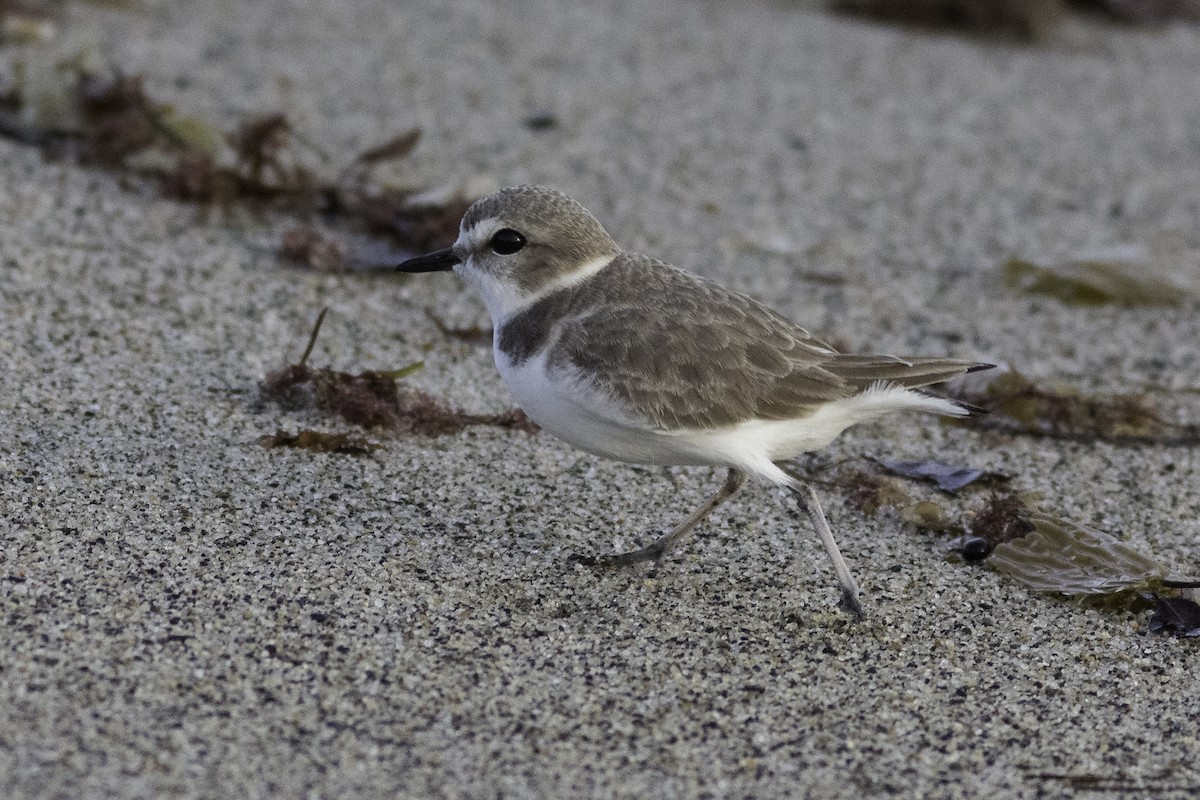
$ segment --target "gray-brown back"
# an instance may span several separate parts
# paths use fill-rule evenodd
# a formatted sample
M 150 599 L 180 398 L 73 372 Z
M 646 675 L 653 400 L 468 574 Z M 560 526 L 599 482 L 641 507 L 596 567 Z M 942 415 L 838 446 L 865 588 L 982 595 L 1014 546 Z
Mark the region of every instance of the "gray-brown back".
M 576 367 L 616 401 L 660 429 L 724 427 L 754 418 L 773 420 L 803 418 L 823 403 L 850 396 L 881 380 L 913 388 L 950 379 L 976 365 L 969 362 L 935 358 L 898 359 L 890 356 L 841 355 L 803 329 L 751 298 L 645 256 L 625 252 L 593 277 L 548 295 L 506 322 L 499 332 L 499 349 L 518 364 L 548 348 L 548 368 Z

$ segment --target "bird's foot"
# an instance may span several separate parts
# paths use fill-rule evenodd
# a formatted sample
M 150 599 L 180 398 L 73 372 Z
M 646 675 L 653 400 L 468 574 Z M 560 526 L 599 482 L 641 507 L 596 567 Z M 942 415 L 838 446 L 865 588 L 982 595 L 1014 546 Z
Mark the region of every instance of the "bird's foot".
M 646 547 L 629 552 L 594 556 L 574 554 L 569 559 L 584 566 L 606 568 L 629 566 L 646 561 L 654 561 L 650 574 L 653 575 L 657 568 L 658 564 L 665 552 L 665 548 L 661 540 Z
M 839 609 L 853 616 L 855 622 L 862 621 L 865 616 L 865 612 L 856 592 L 848 589 L 844 588 L 838 605 Z

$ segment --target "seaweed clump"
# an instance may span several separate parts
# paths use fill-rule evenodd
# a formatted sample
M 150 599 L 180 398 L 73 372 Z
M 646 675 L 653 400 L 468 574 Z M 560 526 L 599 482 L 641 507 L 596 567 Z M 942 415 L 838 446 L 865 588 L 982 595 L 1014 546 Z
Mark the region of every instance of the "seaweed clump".
M 400 387 L 398 381 L 422 368 L 425 363 L 419 362 L 394 370 L 351 373 L 325 367 L 311 367 L 308 362 L 327 312 L 326 308 L 319 315 L 300 361 L 269 373 L 259 387 L 262 400 L 291 408 L 313 407 L 364 428 L 425 435 L 438 435 L 457 432 L 469 426 L 487 425 L 533 433 L 539 428 L 519 409 L 493 414 L 476 414 L 463 411 L 422 390 Z

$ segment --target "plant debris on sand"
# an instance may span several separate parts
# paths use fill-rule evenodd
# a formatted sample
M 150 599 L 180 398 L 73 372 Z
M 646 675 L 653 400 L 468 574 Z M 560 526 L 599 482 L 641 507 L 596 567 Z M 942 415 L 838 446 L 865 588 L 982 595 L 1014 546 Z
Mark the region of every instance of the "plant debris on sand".
M 493 341 L 493 328 L 489 326 L 485 327 L 477 325 L 462 327 L 451 327 L 431 309 L 427 307 L 425 311 L 426 317 L 431 320 L 440 333 L 447 338 L 479 345 L 491 345 Z
M 258 443 L 267 448 L 285 447 L 309 450 L 314 452 L 356 455 L 368 455 L 382 446 L 361 436 L 345 433 L 330 433 L 311 430 L 301 430 L 294 434 L 278 429 L 275 434 L 260 437 Z
M 1127 23 L 1161 23 L 1176 19 L 1200 20 L 1200 4 L 1195 0 L 830 0 L 829 7 L 836 11 L 921 27 L 963 31 L 982 36 L 993 36 L 1029 42 L 1041 42 L 1047 40 L 1071 8 L 1099 12 L 1114 20 Z
M 55 73 L 38 80 L 59 87 L 57 99 L 45 104 L 55 112 L 20 114 L 25 104 L 20 85 L 3 86 L 3 105 L 14 110 L 0 116 L 0 134 L 40 147 L 48 157 L 71 159 L 150 177 L 162 197 L 226 208 L 235 203 L 249 203 L 309 218 L 316 216 L 340 220 L 368 235 L 382 239 L 399 252 L 422 252 L 449 246 L 457 236 L 459 223 L 472 198 L 456 192 L 433 196 L 424 189 L 377 178 L 378 169 L 389 162 L 409 157 L 420 139 L 420 129 L 409 129 L 356 155 L 346 157 L 340 170 L 330 166 L 331 158 L 305 142 L 284 113 L 267 113 L 246 118 L 230 133 L 219 132 L 200 119 L 178 114 L 171 105 L 157 101 L 148 94 L 143 77 L 117 72 L 106 77 L 78 67 L 72 84 Z M 281 250 L 298 263 L 317 269 L 343 269 L 346 263 L 341 246 L 326 234 L 319 251 L 296 239 L 295 228 Z
M 984 470 L 929 460 L 905 461 L 886 459 L 875 459 L 875 462 L 892 474 L 907 478 L 932 482 L 940 490 L 947 493 L 953 493 L 977 481 L 983 480 L 991 484 L 1006 482 L 1010 476 Z
M 288 229 L 282 236 L 280 247 L 280 255 L 286 259 L 317 271 L 338 272 L 346 270 L 346 259 L 341 247 L 332 237 L 309 226 L 301 225 Z
M 422 361 L 397 370 L 348 373 L 325 367 L 315 368 L 307 364 L 326 314 L 326 308 L 318 317 L 303 355 L 300 361 L 268 374 L 260 387 L 262 399 L 291 408 L 314 406 L 361 427 L 427 435 L 437 435 L 457 432 L 469 426 L 488 425 L 534 433 L 539 429 L 519 408 L 497 414 L 473 414 L 452 407 L 443 400 L 421 390 L 401 388 L 396 381 L 423 367 Z
M 35 43 L 44 42 L 54 37 L 56 33 L 55 21 L 51 4 L 44 2 L 22 2 L 22 0 L 0 0 L 0 44 L 9 43 Z
M 1022 291 L 1050 296 L 1069 304 L 1089 306 L 1107 304 L 1122 305 L 1130 307 L 1177 306 L 1200 297 L 1200 288 L 1188 269 L 1169 270 L 1136 248 L 1125 248 L 1117 251 L 1046 265 L 1016 258 L 1010 259 L 1002 266 L 1003 277 L 1008 286 Z
M 1191 629 L 1171 621 L 1176 611 L 1190 620 L 1191 600 L 1166 596 L 1166 592 L 1200 586 L 1200 581 L 1170 576 L 1168 568 L 1112 535 L 1039 509 L 1027 495 L 993 491 L 973 513 L 952 504 L 974 487 L 987 485 L 986 481 L 968 481 L 956 489 L 942 490 L 938 500 L 913 498 L 893 475 L 917 482 L 936 481 L 936 476 L 952 476 L 951 484 L 980 470 L 928 462 L 892 462 L 867 458 L 891 475 L 859 467 L 843 469 L 830 480 L 800 475 L 802 480 L 840 490 L 847 501 L 870 516 L 887 507 L 898 509 L 900 518 L 924 530 L 954 536 L 953 550 L 966 562 L 987 562 L 992 568 L 1034 590 L 1077 598 L 1093 606 L 1116 609 L 1143 610 L 1150 607 L 1150 596 L 1158 598 L 1160 623 L 1150 624 L 1151 632 L 1179 633 Z
M 1150 597 L 1157 607 L 1148 624 L 1148 628 L 1151 633 L 1166 633 L 1188 638 L 1200 637 L 1200 605 L 1189 599 L 1174 597 L 1164 597 L 1154 592 Z
M 981 389 L 956 394 L 956 398 L 988 409 L 990 414 L 952 423 L 1016 434 L 1020 434 L 1087 442 L 1103 441 L 1130 444 L 1152 444 L 1172 446 L 1192 446 L 1200 444 L 1200 425 L 1176 423 L 1164 419 L 1147 395 L 1129 394 L 1090 397 L 1078 391 L 1043 388 L 1016 370 L 999 373 Z

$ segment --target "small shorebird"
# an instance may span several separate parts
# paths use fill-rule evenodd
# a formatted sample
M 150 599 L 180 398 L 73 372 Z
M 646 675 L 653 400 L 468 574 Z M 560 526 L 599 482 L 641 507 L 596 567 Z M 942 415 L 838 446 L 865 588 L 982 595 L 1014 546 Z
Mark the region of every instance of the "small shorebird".
M 588 210 L 562 193 L 537 186 L 507 188 L 474 202 L 463 218 L 458 239 L 452 247 L 404 262 L 397 269 L 407 272 L 454 271 L 478 291 L 494 323 L 493 349 L 496 366 L 524 412 L 544 429 L 586 452 L 628 462 L 665 465 L 710 465 L 729 470 L 720 490 L 656 542 L 642 549 L 585 561 L 618 565 L 659 560 L 753 474 L 789 490 L 812 521 L 837 574 L 843 610 L 863 615 L 856 584 L 838 549 L 814 490 L 779 468 L 777 462 L 824 447 L 849 426 L 896 411 L 918 411 L 964 417 L 975 409 L 919 389 L 992 365 L 941 358 L 843 354 L 752 298 L 644 255 L 623 251 Z

